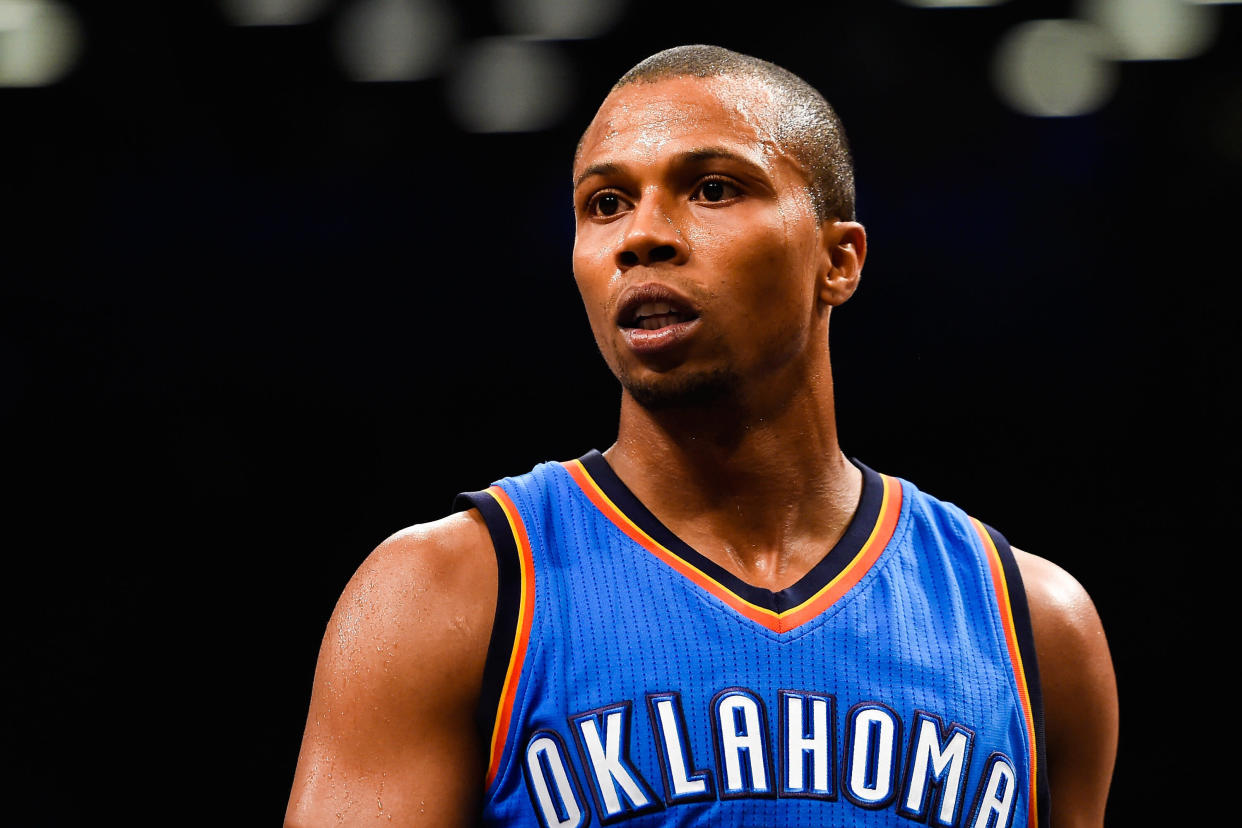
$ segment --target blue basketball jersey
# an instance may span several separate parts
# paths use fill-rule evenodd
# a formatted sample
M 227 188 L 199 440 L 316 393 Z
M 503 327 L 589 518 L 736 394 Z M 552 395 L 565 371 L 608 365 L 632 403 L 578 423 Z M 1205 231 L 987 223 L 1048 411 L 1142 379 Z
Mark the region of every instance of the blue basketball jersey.
M 1013 553 L 1000 534 L 902 480 L 862 467 L 864 486 L 858 510 L 837 545 L 798 583 L 777 593 L 746 584 L 678 539 L 630 492 L 597 451 L 577 461 L 539 464 L 532 472 L 459 497 L 458 508 L 477 507 L 487 523 L 498 555 L 500 590 L 480 709 L 480 727 L 488 757 L 483 816 L 486 825 L 576 828 L 590 824 L 763 826 L 769 828 L 936 825 L 991 828 L 1048 824 L 1038 680 L 1026 602 Z

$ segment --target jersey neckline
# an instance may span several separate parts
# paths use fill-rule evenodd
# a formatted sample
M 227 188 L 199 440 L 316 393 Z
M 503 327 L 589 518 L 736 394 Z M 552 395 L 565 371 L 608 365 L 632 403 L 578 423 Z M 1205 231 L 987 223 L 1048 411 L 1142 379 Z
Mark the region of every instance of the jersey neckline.
M 822 614 L 869 570 L 894 533 L 901 508 L 902 490 L 898 480 L 878 473 L 851 457 L 851 462 L 862 472 L 863 484 L 858 506 L 840 539 L 797 583 L 776 592 L 748 583 L 694 549 L 663 524 L 622 481 L 599 451 L 593 450 L 577 460 L 562 464 L 598 509 L 629 536 L 679 572 L 738 611 L 774 631 L 787 632 Z

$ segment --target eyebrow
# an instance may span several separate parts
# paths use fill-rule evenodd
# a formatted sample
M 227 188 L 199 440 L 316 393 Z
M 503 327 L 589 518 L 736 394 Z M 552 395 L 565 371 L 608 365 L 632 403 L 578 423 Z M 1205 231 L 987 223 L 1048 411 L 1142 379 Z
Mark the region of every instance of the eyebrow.
M 589 166 L 580 174 L 576 177 L 573 183 L 573 188 L 576 191 L 583 181 L 595 175 L 605 176 L 618 174 L 621 170 L 619 165 L 612 163 L 597 163 Z
M 763 169 L 750 159 L 734 151 L 718 147 L 705 147 L 684 151 L 674 156 L 674 161 L 685 164 L 693 164 L 713 160 L 730 160 L 744 165 L 760 173 Z M 573 187 L 575 192 L 584 180 L 596 175 L 605 176 L 620 174 L 622 170 L 621 165 L 611 162 L 603 162 L 590 165 L 575 178 Z

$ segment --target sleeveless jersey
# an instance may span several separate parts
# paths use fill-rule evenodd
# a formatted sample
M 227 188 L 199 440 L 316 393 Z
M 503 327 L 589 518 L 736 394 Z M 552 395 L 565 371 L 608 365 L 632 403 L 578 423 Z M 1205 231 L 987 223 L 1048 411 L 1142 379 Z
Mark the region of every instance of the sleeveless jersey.
M 680 541 L 630 492 L 597 451 L 576 461 L 542 464 L 526 475 L 501 480 L 486 491 L 459 495 L 458 508 L 478 507 L 488 526 L 498 555 L 500 589 L 480 708 L 480 727 L 487 753 L 483 822 L 488 825 L 576 828 L 590 824 L 760 826 L 767 828 L 936 825 L 993 828 L 1047 825 L 1047 790 L 1043 780 L 1042 715 L 1027 605 L 1013 553 L 1000 534 L 902 480 L 861 468 L 865 480 L 858 510 L 838 544 L 797 584 L 776 593 L 747 584 Z

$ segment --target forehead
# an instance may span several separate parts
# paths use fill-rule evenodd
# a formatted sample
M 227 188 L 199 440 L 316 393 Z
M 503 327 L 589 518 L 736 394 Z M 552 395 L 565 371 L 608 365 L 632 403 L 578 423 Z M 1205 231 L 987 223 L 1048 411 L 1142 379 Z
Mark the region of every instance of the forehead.
M 588 165 L 600 163 L 628 163 L 652 164 L 684 150 L 705 147 L 723 147 L 739 153 L 768 169 L 789 156 L 776 140 L 776 106 L 770 89 L 757 79 L 724 77 L 700 78 L 688 76 L 649 82 L 639 81 L 611 92 L 585 133 L 575 163 L 575 176 Z

